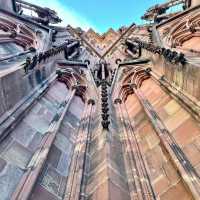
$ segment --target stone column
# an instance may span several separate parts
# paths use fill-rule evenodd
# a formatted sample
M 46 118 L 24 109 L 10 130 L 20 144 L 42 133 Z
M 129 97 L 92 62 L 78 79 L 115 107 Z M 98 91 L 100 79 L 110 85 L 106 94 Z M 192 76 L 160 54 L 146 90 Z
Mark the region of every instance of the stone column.
M 83 164 L 82 176 L 80 188 L 79 200 L 84 200 L 87 196 L 86 192 L 87 178 L 87 172 L 90 165 L 89 158 L 89 149 L 91 138 L 91 134 L 92 132 L 90 130 L 90 122 L 92 119 L 92 114 L 93 116 L 92 109 L 95 104 L 95 100 L 94 99 L 90 99 L 88 100 L 89 110 L 90 110 L 89 113 L 89 121 L 87 129 L 88 129 L 86 140 L 84 151 Z
M 79 132 L 77 138 L 76 145 L 74 151 L 70 169 L 70 171 L 67 183 L 65 195 L 64 199 L 67 200 L 77 200 L 84 199 L 85 197 L 85 190 L 86 182 L 85 178 L 86 178 L 84 173 L 85 173 L 87 161 L 87 157 L 90 139 L 91 129 L 90 131 L 91 117 L 94 104 L 95 106 L 95 102 L 93 99 L 89 99 L 87 103 L 87 105 L 85 105 L 85 111 Z
M 136 199 L 140 200 L 145 199 L 150 199 L 148 200 L 156 199 L 156 197 L 151 184 L 149 176 L 147 171 L 147 167 L 146 162 L 142 154 L 142 152 L 136 135 L 136 131 L 132 124 L 133 123 L 129 116 L 126 106 L 124 102 L 122 103 L 121 99 L 116 99 L 115 102 L 117 108 L 119 113 L 123 129 L 124 129 L 123 135 L 124 147 L 124 156 L 126 171 L 128 179 L 129 192 L 130 192 L 131 199 Z

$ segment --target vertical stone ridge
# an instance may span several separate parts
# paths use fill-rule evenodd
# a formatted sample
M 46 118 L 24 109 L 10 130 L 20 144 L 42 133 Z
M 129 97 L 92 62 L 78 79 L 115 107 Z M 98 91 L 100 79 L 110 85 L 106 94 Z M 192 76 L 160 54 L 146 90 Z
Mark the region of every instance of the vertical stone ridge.
M 106 108 L 110 108 L 112 105 L 108 95 L 107 97 L 104 96 L 103 98 L 108 98 L 108 102 L 102 102 L 99 99 L 98 106 L 101 102 L 101 105 L 96 107 L 95 117 L 98 121 L 98 124 L 92 119 L 91 127 L 91 131 L 87 149 L 86 154 L 87 161 L 85 163 L 86 166 L 84 167 L 79 160 L 80 168 L 85 168 L 83 169 L 82 178 L 78 177 L 77 179 L 81 178 L 82 180 L 80 187 L 80 194 L 79 199 L 92 199 L 96 200 L 100 199 L 111 200 L 130 200 L 129 191 L 127 183 L 127 179 L 124 166 L 123 152 L 120 140 L 120 136 L 117 127 L 111 122 L 115 119 L 115 114 L 108 109 L 109 113 L 98 114 L 98 110 L 99 111 L 104 109 L 106 103 Z M 107 114 L 109 115 L 109 128 L 100 122 L 101 120 L 108 121 Z M 71 195 L 71 199 L 78 199 L 78 197 L 74 191 L 74 195 L 75 196 Z M 70 199 L 69 196 L 65 199 Z M 73 188 L 72 184 L 70 183 L 71 187 Z M 105 95 L 105 92 L 102 93 Z M 86 140 L 82 141 L 85 142 Z M 77 182 L 80 183 L 80 181 Z
M 89 132 L 90 121 L 92 109 L 93 105 L 91 103 L 87 103 L 89 104 L 85 106 L 85 111 L 79 132 L 77 136 L 76 146 L 75 147 L 71 164 L 70 169 L 70 174 L 67 181 L 67 185 L 64 199 L 69 200 L 74 199 L 72 200 L 77 200 L 79 199 L 81 184 L 82 177 L 84 172 L 83 171 L 83 167 L 85 155 L 85 150 L 88 136 Z
M 122 103 L 121 99 L 116 99 L 115 102 L 120 118 L 121 123 L 123 131 L 123 135 L 122 140 L 124 148 L 124 158 L 126 165 L 126 171 L 128 178 L 128 183 L 131 199 L 156 199 L 156 197 L 152 187 L 148 173 L 147 166 L 145 160 L 143 156 L 133 128 L 127 111 L 126 104 Z

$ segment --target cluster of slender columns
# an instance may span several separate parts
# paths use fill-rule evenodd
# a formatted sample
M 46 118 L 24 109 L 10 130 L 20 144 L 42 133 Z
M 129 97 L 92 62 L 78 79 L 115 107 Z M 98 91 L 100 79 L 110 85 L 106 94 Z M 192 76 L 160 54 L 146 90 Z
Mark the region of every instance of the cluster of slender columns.
M 84 112 L 78 132 L 76 143 L 70 168 L 70 171 L 67 183 L 67 185 L 64 199 L 69 200 L 74 200 L 85 199 L 85 192 L 86 180 L 85 173 L 88 162 L 88 151 L 91 134 L 90 127 L 91 119 L 94 106 L 95 102 L 93 99 L 88 99 L 88 103 L 85 107 Z
M 194 199 L 199 199 L 200 197 L 199 186 L 200 188 L 200 176 L 194 168 L 190 161 L 172 135 L 160 118 L 154 107 L 145 96 L 141 89 L 137 88 L 136 84 L 130 84 L 134 94 L 137 98 L 141 105 L 146 115 L 150 121 L 152 126 L 155 130 L 159 139 L 160 139 L 161 145 L 165 150 L 171 159 L 172 163 L 179 173 L 186 187 L 187 187 Z M 140 149 L 140 146 L 135 135 L 136 131 L 133 126 L 134 122 L 130 120 L 129 115 L 127 111 L 126 104 L 119 98 L 115 100 L 116 107 L 118 111 L 124 131 L 123 132 L 125 138 L 125 151 L 128 155 L 128 165 L 130 169 L 129 170 L 127 166 L 127 171 L 133 172 L 127 175 L 129 177 L 133 177 L 130 182 L 130 178 L 129 179 L 129 189 L 134 191 L 135 198 L 142 199 L 152 199 L 156 198 L 149 176 L 148 167 Z M 142 194 L 145 195 L 147 196 L 142 196 Z M 145 180 L 144 182 L 141 180 Z M 134 198 L 134 196 L 131 197 Z
M 148 173 L 147 163 L 146 162 L 142 153 L 140 145 L 136 136 L 135 131 L 136 131 L 130 119 L 126 106 L 122 100 L 120 99 L 116 99 L 115 101 L 117 112 L 119 113 L 120 119 L 123 129 L 123 135 L 122 137 L 125 155 L 124 157 L 128 180 L 129 189 L 130 193 L 131 199 L 136 199 L 140 200 L 145 199 L 156 199 L 156 197 L 152 187 Z

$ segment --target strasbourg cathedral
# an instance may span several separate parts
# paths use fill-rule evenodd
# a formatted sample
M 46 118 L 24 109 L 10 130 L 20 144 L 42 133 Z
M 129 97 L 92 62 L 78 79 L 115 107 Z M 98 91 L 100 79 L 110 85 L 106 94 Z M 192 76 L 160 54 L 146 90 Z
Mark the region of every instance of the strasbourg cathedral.
M 117 30 L 110 29 L 102 35 L 98 34 L 92 28 L 87 31 L 69 25 L 64 27 L 59 26 L 60 19 L 56 11 L 31 4 L 21 0 L 0 0 L 0 142 L 0 200 L 179 200 L 200 200 L 200 19 L 200 0 L 167 0 L 162 4 L 156 5 L 148 9 L 141 18 L 146 21 L 142 26 L 134 23 L 128 27 L 124 26 Z

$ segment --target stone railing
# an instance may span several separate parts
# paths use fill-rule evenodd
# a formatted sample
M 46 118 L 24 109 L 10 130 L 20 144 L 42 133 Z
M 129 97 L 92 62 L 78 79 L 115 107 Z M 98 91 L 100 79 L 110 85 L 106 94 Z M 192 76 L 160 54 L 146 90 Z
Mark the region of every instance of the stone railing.
M 154 54 L 158 54 L 164 57 L 166 61 L 167 61 L 173 64 L 180 64 L 184 65 L 187 61 L 184 54 L 183 53 L 179 53 L 170 49 L 169 49 L 162 47 L 156 46 L 150 43 L 145 42 L 138 39 L 131 40 L 127 39 L 129 40 L 126 40 L 126 44 L 129 50 L 134 49 L 136 48 L 136 44 L 138 45 L 137 48 L 145 49 L 145 50 L 149 51 Z
M 53 48 L 50 49 L 44 52 L 39 53 L 39 54 L 32 57 L 33 58 L 28 57 L 27 56 L 26 61 L 24 65 L 24 69 L 27 74 L 28 70 L 31 70 L 35 68 L 37 64 L 40 64 L 43 60 L 44 62 L 48 59 L 59 54 L 60 53 L 64 51 L 65 55 L 65 58 L 68 59 L 68 58 L 72 59 L 73 57 L 78 55 L 78 49 L 80 46 L 80 45 L 79 41 L 70 41 L 69 43 L 65 43 L 57 47 Z

